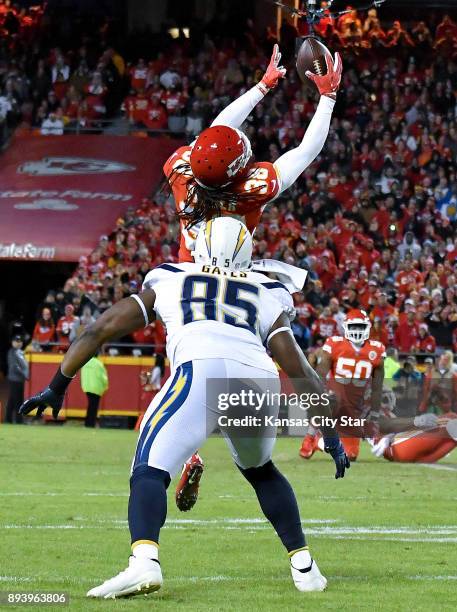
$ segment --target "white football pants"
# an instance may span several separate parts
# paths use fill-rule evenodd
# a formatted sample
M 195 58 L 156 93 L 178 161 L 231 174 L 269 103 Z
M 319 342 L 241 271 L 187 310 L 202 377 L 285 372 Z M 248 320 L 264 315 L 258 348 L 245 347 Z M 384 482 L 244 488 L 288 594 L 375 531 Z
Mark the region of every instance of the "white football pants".
M 270 395 L 280 393 L 279 375 L 229 359 L 205 359 L 184 363 L 173 371 L 161 390 L 154 398 L 143 418 L 132 468 L 141 465 L 147 465 L 166 471 L 173 477 L 181 469 L 183 464 L 205 441 L 212 432 L 219 427 L 230 449 L 233 459 L 240 468 L 260 467 L 270 459 L 276 436 L 276 428 L 269 423 L 265 423 L 265 418 L 278 416 L 279 400 Z M 246 417 L 244 424 L 229 426 L 229 419 Z M 265 399 L 261 408 L 257 410 L 262 394 Z M 242 405 L 236 406 L 238 396 Z M 228 394 L 233 394 L 229 401 Z

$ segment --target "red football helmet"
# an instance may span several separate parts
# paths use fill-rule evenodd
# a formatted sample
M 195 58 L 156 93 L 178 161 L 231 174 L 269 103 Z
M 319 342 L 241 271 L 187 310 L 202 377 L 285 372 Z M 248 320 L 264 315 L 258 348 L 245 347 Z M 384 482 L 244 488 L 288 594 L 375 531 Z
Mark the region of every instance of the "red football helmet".
M 365 311 L 357 309 L 353 309 L 347 313 L 346 317 L 343 323 L 343 326 L 345 338 L 356 344 L 362 344 L 369 339 L 371 327 L 371 323 L 369 318 Z
M 191 170 L 196 181 L 200 186 L 207 188 L 217 188 L 227 186 L 246 171 L 252 152 L 251 145 L 247 137 L 240 130 L 221 125 L 211 127 L 203 131 L 194 143 L 190 157 Z

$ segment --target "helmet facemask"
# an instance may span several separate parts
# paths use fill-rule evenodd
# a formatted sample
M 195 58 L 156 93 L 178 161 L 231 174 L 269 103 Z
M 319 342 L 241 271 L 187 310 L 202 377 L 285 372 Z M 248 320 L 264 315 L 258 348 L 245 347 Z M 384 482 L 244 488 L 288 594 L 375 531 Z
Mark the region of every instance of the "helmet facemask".
M 369 339 L 371 325 L 368 323 L 362 321 L 358 322 L 348 321 L 343 324 L 344 329 L 345 333 L 345 338 L 349 340 L 355 344 L 362 344 Z

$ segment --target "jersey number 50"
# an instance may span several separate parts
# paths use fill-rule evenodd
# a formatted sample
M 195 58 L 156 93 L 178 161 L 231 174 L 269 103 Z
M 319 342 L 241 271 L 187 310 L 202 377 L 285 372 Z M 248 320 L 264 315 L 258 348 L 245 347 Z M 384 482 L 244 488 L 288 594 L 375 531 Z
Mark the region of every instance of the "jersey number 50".
M 258 313 L 256 304 L 248 300 L 249 294 L 253 297 L 258 295 L 259 290 L 257 286 L 231 279 L 193 275 L 186 278 L 183 285 L 181 300 L 181 305 L 183 312 L 183 319 L 184 325 L 199 320 L 217 320 L 238 327 L 246 328 L 255 334 L 257 326 Z
M 356 360 L 352 358 L 339 357 L 336 364 L 335 371 L 335 379 L 342 384 L 347 384 L 352 381 L 353 384 L 357 386 L 365 386 L 367 379 L 371 378 L 372 370 L 372 365 L 369 361 L 361 360 Z

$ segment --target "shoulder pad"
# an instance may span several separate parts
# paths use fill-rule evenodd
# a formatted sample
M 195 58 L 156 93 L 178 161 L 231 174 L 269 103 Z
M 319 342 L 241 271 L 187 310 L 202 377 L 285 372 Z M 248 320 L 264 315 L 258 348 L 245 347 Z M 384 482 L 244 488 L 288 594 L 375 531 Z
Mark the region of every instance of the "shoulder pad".
M 175 166 L 176 166 L 189 161 L 189 159 L 191 148 L 190 146 L 181 146 L 168 158 L 163 167 L 163 171 L 167 178 L 170 176 Z
M 260 283 L 262 287 L 268 290 L 268 291 L 281 305 L 284 313 L 289 317 L 290 321 L 294 320 L 296 316 L 296 311 L 294 306 L 293 299 L 290 293 L 286 287 L 281 283 L 277 281 L 268 281 Z
M 340 336 L 333 336 L 329 338 L 327 338 L 327 339 L 322 347 L 322 350 L 330 354 L 332 353 L 332 346 L 336 343 L 340 342 L 344 340 L 344 338 Z
M 370 340 L 368 341 L 370 345 L 371 346 L 372 346 L 379 349 L 382 349 L 383 352 L 385 349 L 384 345 L 380 342 L 375 340 Z
M 184 273 L 185 269 L 183 268 L 183 264 L 170 264 L 166 263 L 158 266 L 149 272 L 146 276 L 143 282 L 142 289 L 145 290 L 149 289 L 153 289 L 156 284 L 166 278 L 168 278 L 177 273 Z
M 374 348 L 378 350 L 379 355 L 381 359 L 385 359 L 386 357 L 386 351 L 385 347 L 381 342 L 374 340 L 369 340 L 369 345 Z

